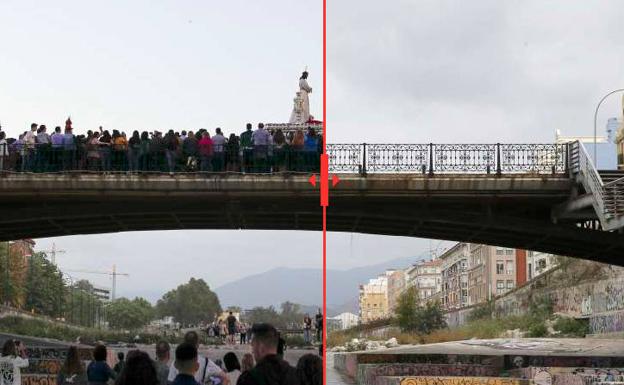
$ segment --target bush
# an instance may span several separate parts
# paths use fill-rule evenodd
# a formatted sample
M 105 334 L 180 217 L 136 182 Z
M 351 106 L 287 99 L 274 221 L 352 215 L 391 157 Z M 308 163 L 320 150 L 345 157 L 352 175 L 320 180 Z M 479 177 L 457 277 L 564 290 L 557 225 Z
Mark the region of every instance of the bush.
M 544 337 L 548 335 L 548 331 L 546 326 L 542 321 L 541 323 L 537 323 L 530 326 L 528 330 L 528 337 L 533 337 L 535 338 Z
M 298 334 L 293 335 L 289 334 L 290 335 L 285 335 L 284 338 L 288 347 L 301 347 L 306 346 L 305 341 L 303 336 Z
M 587 320 L 576 319 L 567 317 L 558 317 L 553 325 L 553 329 L 561 333 L 562 336 L 573 337 L 584 337 L 589 331 L 589 325 Z

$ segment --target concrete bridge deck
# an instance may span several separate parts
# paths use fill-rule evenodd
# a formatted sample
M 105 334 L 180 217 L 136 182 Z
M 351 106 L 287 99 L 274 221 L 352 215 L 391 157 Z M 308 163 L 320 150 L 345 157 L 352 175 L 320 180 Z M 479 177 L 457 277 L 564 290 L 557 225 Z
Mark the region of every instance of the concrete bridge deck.
M 123 174 L 29 174 L 17 173 L 0 176 L 0 240 L 127 231 L 186 229 L 230 229 L 321 230 L 321 214 L 318 189 L 309 184 L 307 174 L 177 174 L 173 176 L 158 174 L 127 175 Z M 421 237 L 478 242 L 538 250 L 614 263 L 624 255 L 624 237 L 614 233 L 579 228 L 576 224 L 578 220 L 553 223 L 551 213 L 553 207 L 567 201 L 575 183 L 564 175 L 520 174 L 506 175 L 448 174 L 432 176 L 405 174 L 341 174 L 341 183 L 330 190 L 330 206 L 328 210 L 328 230 L 377 234 Z

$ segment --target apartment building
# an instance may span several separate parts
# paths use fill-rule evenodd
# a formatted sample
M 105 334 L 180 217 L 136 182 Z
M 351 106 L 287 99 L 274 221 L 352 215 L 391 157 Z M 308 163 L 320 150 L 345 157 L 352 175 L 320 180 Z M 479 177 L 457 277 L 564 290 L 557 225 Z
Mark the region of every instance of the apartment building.
M 441 265 L 441 277 L 442 305 L 446 310 L 460 308 L 468 305 L 468 266 L 470 254 L 469 244 L 465 243 L 458 243 L 445 252 L 439 257 Z
M 433 259 L 426 261 L 422 261 L 407 269 L 406 273 L 407 277 L 407 286 L 412 287 L 413 286 L 417 288 L 419 299 L 422 305 L 434 294 L 441 291 L 441 286 L 442 282 L 441 275 L 441 269 L 442 263 L 440 259 Z

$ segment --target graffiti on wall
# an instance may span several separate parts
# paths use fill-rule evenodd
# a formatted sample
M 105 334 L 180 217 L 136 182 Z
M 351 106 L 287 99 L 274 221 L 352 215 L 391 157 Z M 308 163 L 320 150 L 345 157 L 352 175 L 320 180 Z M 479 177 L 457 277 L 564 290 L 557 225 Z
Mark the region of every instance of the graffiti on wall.
M 392 376 L 396 377 L 405 376 L 434 376 L 438 377 L 451 376 L 499 377 L 499 369 L 493 366 L 483 365 L 449 364 L 428 364 L 406 363 L 390 363 L 388 364 L 360 364 L 358 367 L 358 384 L 365 385 L 375 385 L 377 377 L 388 376 Z
M 530 381 L 526 380 L 508 378 L 476 377 L 408 377 L 401 379 L 400 385 L 528 385 Z
M 590 319 L 590 333 L 595 334 L 599 334 L 617 332 L 624 331 L 624 311 L 600 315 L 592 316 Z
M 22 385 L 57 385 L 57 377 L 50 375 L 41 375 L 30 374 L 26 375 L 22 375 L 21 381 Z
M 544 378 L 548 377 L 552 378 L 552 385 L 596 385 L 611 382 L 624 382 L 624 369 L 620 368 L 600 368 L 578 367 L 528 367 L 510 371 L 510 375 L 532 380 L 537 384 L 540 377 Z

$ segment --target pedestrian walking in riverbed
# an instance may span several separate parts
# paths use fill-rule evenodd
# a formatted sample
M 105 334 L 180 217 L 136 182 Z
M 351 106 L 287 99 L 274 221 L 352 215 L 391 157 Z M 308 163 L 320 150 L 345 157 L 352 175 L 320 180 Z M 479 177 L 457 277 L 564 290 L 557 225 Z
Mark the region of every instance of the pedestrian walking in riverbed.
M 21 341 L 10 339 L 5 342 L 2 351 L 2 357 L 0 357 L 0 385 L 21 385 L 21 369 L 29 366 L 29 362 L 26 353 L 25 347 Z
M 228 343 L 233 344 L 235 344 L 235 340 L 236 330 L 237 320 L 232 311 L 231 312 L 230 310 L 229 315 L 226 319 L 228 336 Z
M 306 313 L 303 320 L 304 341 L 307 346 L 311 343 L 311 335 L 310 335 L 312 327 L 312 320 L 308 313 Z
M 240 337 L 240 342 L 238 342 L 242 345 L 247 343 L 247 326 L 245 322 L 240 322 L 238 325 L 238 329 Z
M 317 313 L 315 317 L 316 325 L 315 323 L 316 331 L 316 336 L 317 342 L 321 343 L 322 342 L 323 324 L 323 315 L 321 309 L 319 308 Z
M 87 380 L 86 369 L 80 357 L 78 349 L 76 346 L 71 346 L 68 350 L 65 361 L 58 374 L 57 379 L 57 385 L 66 385 L 70 384 L 79 385 L 87 385 Z

